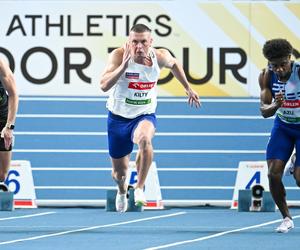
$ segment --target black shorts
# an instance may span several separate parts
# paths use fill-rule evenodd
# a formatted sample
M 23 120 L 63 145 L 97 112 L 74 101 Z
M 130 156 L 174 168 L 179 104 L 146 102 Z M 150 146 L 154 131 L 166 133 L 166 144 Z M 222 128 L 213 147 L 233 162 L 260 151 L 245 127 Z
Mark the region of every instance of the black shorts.
M 4 138 L 1 137 L 0 140 L 0 151 L 11 151 L 12 149 L 12 145 L 8 148 L 10 149 L 6 149 L 5 147 Z M 0 121 L 0 134 L 2 130 L 5 126 L 7 124 L 5 123 L 7 122 Z

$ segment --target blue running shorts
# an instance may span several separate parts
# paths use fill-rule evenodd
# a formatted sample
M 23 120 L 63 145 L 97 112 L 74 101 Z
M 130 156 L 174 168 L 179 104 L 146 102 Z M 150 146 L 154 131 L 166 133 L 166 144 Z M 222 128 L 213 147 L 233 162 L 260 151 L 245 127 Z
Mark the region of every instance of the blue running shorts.
M 109 153 L 112 158 L 118 159 L 123 157 L 131 153 L 134 145 L 133 140 L 133 134 L 139 122 L 143 120 L 147 120 L 153 123 L 153 124 L 156 129 L 156 118 L 155 114 L 147 114 L 139 116 L 133 119 L 128 119 L 114 114 L 110 112 L 108 114 L 107 124 L 108 138 Z
M 295 146 L 296 149 L 296 162 L 295 166 L 300 166 L 300 124 L 288 124 L 282 121 L 276 116 L 270 138 L 268 144 L 267 149 L 266 160 L 273 159 L 280 159 L 286 163 L 290 157 Z

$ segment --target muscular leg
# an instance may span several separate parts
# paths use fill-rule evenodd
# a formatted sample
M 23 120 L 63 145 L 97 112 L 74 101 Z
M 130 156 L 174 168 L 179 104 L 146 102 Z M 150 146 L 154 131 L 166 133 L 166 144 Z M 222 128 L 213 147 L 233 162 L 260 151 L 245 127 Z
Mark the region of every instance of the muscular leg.
M 300 187 L 300 166 L 295 166 L 294 173 L 294 177 L 296 181 L 297 186 Z
M 135 162 L 136 162 L 137 173 L 141 172 L 140 171 L 141 162 L 140 164 L 141 159 L 140 155 L 140 151 L 138 149 L 136 156 Z
M 111 158 L 112 164 L 112 177 L 118 185 L 120 195 L 121 194 L 125 194 L 127 190 L 127 187 L 125 181 L 126 181 L 126 177 L 129 164 L 129 161 L 130 155 L 128 155 L 118 159 Z
M 133 141 L 134 143 L 138 145 L 138 152 L 136 158 L 136 163 L 138 175 L 138 178 L 136 187 L 139 188 L 143 189 L 147 175 L 153 159 L 153 154 L 152 139 L 154 135 L 155 131 L 155 129 L 153 123 L 147 120 L 142 120 L 138 125 L 134 132 Z
M 293 174 L 296 181 L 297 186 L 300 187 L 300 164 L 298 160 L 300 157 L 299 158 L 300 153 L 299 155 L 300 149 L 300 144 L 299 139 L 296 143 L 296 158 L 295 163 L 294 172 Z
M 10 166 L 12 152 L 10 151 L 1 151 L 0 154 L 0 182 L 4 182 L 7 176 Z
M 286 217 L 292 218 L 289 212 L 288 207 L 286 201 L 286 192 L 284 186 L 282 182 L 282 176 L 285 164 L 283 161 L 279 160 L 273 160 L 273 159 L 267 161 L 269 170 L 268 176 L 269 180 L 270 191 L 274 200 L 280 211 L 284 219 Z

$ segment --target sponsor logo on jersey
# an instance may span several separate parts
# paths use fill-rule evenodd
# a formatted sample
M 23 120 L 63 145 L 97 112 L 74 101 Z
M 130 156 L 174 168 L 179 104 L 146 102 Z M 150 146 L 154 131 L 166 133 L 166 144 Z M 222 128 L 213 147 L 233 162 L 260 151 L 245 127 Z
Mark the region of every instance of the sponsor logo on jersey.
M 128 98 L 127 97 L 125 101 L 127 104 L 136 105 L 144 105 L 149 104 L 151 103 L 151 99 L 139 100 L 133 100 Z
M 156 82 L 129 82 L 128 88 L 132 89 L 143 90 L 147 90 L 152 89 L 155 85 Z
M 125 74 L 125 78 L 130 79 L 139 79 L 139 73 L 127 72 Z
M 300 106 L 300 100 L 285 100 L 282 106 L 284 108 L 299 108 Z

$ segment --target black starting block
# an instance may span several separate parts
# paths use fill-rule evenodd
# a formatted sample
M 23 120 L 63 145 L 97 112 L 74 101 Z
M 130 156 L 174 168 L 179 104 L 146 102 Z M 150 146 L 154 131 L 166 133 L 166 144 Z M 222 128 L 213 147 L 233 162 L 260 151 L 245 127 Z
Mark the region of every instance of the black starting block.
M 115 199 L 116 199 L 117 191 L 116 189 L 110 189 L 112 190 L 107 190 L 106 199 L 106 211 L 109 212 L 116 212 Z M 139 207 L 135 205 L 134 198 L 134 189 L 130 187 L 129 188 L 127 193 L 128 203 L 128 208 L 126 212 L 139 212 L 143 211 L 143 207 Z
M 128 192 L 128 207 L 127 211 L 132 212 L 142 212 L 143 210 L 143 206 L 137 206 L 135 205 L 134 196 L 134 189 L 132 188 L 130 188 Z
M 0 183 L 0 211 L 10 211 L 14 210 L 14 203 L 13 199 L 14 195 L 13 192 L 10 192 L 6 184 L 2 183 Z
M 260 212 L 275 212 L 275 203 L 270 193 L 263 190 L 263 189 L 260 185 L 256 185 L 250 190 L 239 190 L 238 199 L 238 211 L 241 212 L 247 212 L 251 211 Z

